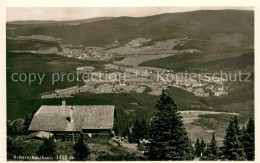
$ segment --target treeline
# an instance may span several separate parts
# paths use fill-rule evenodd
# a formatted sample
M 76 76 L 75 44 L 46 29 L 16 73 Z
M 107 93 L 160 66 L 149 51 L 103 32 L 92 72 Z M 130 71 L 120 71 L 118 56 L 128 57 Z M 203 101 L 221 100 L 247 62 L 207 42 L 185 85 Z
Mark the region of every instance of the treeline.
M 231 118 L 230 123 L 226 131 L 226 135 L 223 142 L 223 146 L 221 147 L 217 146 L 214 133 L 213 132 L 212 138 L 209 144 L 205 144 L 203 139 L 201 139 L 201 142 L 198 138 L 195 145 L 194 154 L 196 157 L 200 157 L 201 160 L 251 160 L 249 161 L 254 160 L 255 156 L 255 151 L 254 124 L 254 120 L 250 119 L 247 124 L 247 125 L 240 128 L 239 125 L 238 120 L 236 115 L 235 117 Z
M 122 133 L 120 135 L 119 131 L 116 126 L 115 126 L 113 130 L 116 136 L 119 136 L 126 137 L 129 143 L 138 143 L 143 139 L 147 139 L 149 135 L 148 134 L 149 131 L 148 127 L 149 127 L 144 119 L 141 122 L 141 124 L 136 118 L 134 125 L 130 128 L 126 127 Z

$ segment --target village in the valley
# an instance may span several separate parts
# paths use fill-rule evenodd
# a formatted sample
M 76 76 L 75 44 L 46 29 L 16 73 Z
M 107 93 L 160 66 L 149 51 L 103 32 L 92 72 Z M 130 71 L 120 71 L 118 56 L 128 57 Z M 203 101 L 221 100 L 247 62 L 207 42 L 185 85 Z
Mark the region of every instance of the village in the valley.
M 155 53 L 162 53 L 163 57 L 187 53 L 199 53 L 201 52 L 195 49 L 179 51 L 171 50 L 174 45 L 184 44 L 189 38 L 176 39 L 172 39 L 164 41 L 160 41 L 156 42 L 152 45 L 143 46 L 150 42 L 150 39 L 139 38 L 131 41 L 126 45 L 120 46 L 121 44 L 117 41 L 112 44 L 102 47 L 87 47 L 84 49 L 77 49 L 63 48 L 63 52 L 59 54 L 69 57 L 88 60 L 107 60 L 117 56 L 121 56 L 126 57 L 122 60 L 118 61 L 114 61 L 110 64 L 104 64 L 105 72 L 101 71 L 96 71 L 96 68 L 92 66 L 80 66 L 76 68 L 75 72 L 79 74 L 84 74 L 85 78 L 83 78 L 85 85 L 79 87 L 78 85 L 64 89 L 59 89 L 54 92 L 48 94 L 44 94 L 41 98 L 55 98 L 70 97 L 79 92 L 104 93 L 127 93 L 131 92 L 142 93 L 159 96 L 161 93 L 162 89 L 166 89 L 170 86 L 176 87 L 192 93 L 196 96 L 202 97 L 217 96 L 224 96 L 228 94 L 228 87 L 225 85 L 226 79 L 216 76 L 204 76 L 198 73 L 180 72 L 175 72 L 172 70 L 163 69 L 159 68 L 138 66 L 142 62 L 153 59 L 159 56 Z

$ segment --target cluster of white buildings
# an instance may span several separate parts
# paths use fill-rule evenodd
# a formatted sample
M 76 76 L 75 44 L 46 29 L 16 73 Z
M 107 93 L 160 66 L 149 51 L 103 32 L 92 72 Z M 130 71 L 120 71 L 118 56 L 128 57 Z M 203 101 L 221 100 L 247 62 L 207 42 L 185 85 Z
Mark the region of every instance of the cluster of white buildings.
M 76 48 L 70 48 L 62 46 L 61 46 L 63 50 L 63 55 L 66 55 L 64 56 L 80 59 L 98 59 L 109 58 L 113 57 L 113 54 L 104 52 L 101 47 L 90 47 L 80 48 L 74 49 Z
M 193 84 L 184 83 L 178 82 L 174 82 L 173 86 L 187 91 L 190 92 L 192 92 L 195 96 L 204 97 L 209 97 L 210 95 L 217 96 L 221 96 L 228 95 L 228 88 L 223 86 L 225 85 L 222 82 L 222 84 L 204 83 L 195 81 Z

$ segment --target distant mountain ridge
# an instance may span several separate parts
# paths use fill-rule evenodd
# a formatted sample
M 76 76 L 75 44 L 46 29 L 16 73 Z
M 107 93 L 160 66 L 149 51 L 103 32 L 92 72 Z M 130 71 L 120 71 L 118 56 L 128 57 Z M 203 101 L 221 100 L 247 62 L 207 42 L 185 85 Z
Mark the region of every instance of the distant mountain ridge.
M 72 25 L 78 23 L 78 25 L 80 24 L 93 22 L 105 20 L 111 19 L 114 17 L 99 17 L 95 18 L 84 19 L 74 20 L 66 20 L 62 21 L 56 20 L 33 20 L 17 21 L 11 21 L 7 22 L 7 25 L 14 24 L 18 25 L 19 24 L 23 25 L 28 24 L 35 24 L 33 25 L 41 24 L 41 25 L 45 24 L 49 25 L 54 24 L 52 25 L 59 24 L 63 24 Z
M 51 36 L 55 38 L 60 38 L 62 44 L 82 45 L 93 46 L 99 46 L 108 45 L 112 43 L 116 40 L 122 44 L 125 44 L 137 38 L 144 38 L 154 40 L 166 40 L 172 38 L 182 38 L 186 37 L 191 38 L 191 41 L 187 43 L 185 49 L 197 49 L 208 55 L 202 58 L 204 61 L 236 56 L 242 55 L 242 50 L 250 50 L 254 49 L 254 11 L 244 10 L 198 10 L 198 11 L 174 13 L 169 13 L 144 17 L 120 17 L 112 18 L 108 17 L 83 20 L 79 20 L 66 22 L 58 22 L 41 24 L 13 24 L 8 23 L 7 37 L 11 37 L 39 35 Z
M 46 24 L 42 26 L 39 24 L 35 25 L 27 24 L 21 24 L 17 25 L 9 23 L 8 27 L 16 27 L 17 29 L 7 31 L 7 36 L 30 35 L 44 35 L 57 37 L 62 39 L 62 42 L 66 44 L 86 44 L 92 46 L 98 46 L 107 44 L 117 40 L 123 43 L 125 43 L 137 38 L 149 38 L 154 39 L 170 37 L 193 37 L 206 39 L 214 33 L 241 33 L 249 36 L 249 39 L 253 40 L 254 16 L 254 11 L 236 10 L 203 10 L 199 11 L 165 14 L 138 18 L 130 17 L 119 17 L 111 19 L 105 19 L 88 23 L 84 23 L 76 26 L 62 25 L 62 22 L 55 24 L 57 23 Z

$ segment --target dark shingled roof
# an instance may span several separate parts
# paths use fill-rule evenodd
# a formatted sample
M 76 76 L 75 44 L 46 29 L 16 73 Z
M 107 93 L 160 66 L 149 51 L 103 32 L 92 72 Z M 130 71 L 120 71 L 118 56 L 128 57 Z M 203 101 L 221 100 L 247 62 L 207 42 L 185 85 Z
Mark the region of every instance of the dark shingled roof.
M 83 129 L 112 129 L 114 122 L 114 112 L 115 106 L 111 105 L 88 105 L 90 106 L 82 105 L 75 105 L 73 106 L 75 114 L 75 119 L 72 124 L 69 120 L 70 114 L 70 110 L 72 106 L 54 106 L 56 105 L 49 106 L 43 105 L 35 114 L 33 118 L 29 127 L 29 131 L 80 131 Z

